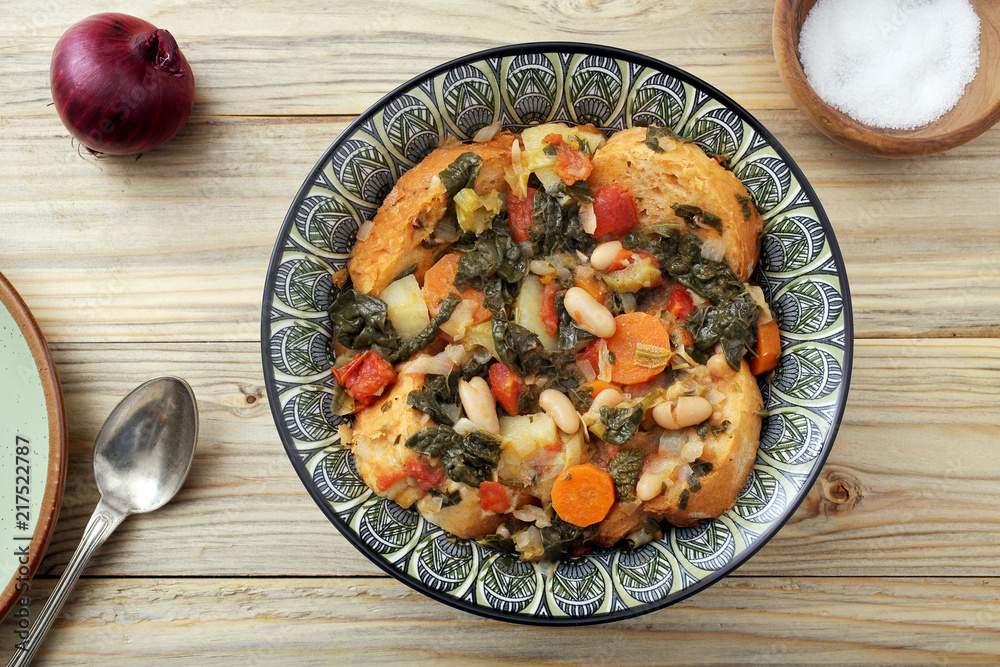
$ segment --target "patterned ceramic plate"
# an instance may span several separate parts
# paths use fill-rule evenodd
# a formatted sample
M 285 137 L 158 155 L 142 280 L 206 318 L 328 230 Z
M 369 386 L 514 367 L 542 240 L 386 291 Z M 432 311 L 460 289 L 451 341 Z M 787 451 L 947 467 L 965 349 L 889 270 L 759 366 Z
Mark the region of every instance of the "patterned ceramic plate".
M 849 292 L 842 258 L 830 225 L 811 187 L 785 150 L 759 122 L 725 95 L 684 71 L 634 53 L 597 46 L 549 43 L 506 47 L 461 58 L 425 73 L 383 98 L 341 134 L 309 174 L 284 220 L 269 267 L 262 312 L 262 351 L 268 398 L 283 444 L 305 486 L 332 522 L 359 550 L 392 576 L 436 599 L 469 612 L 523 624 L 574 625 L 617 620 L 661 608 L 697 592 L 734 570 L 772 537 L 800 504 L 830 451 L 847 398 L 853 338 Z M 756 280 L 768 297 L 780 326 L 783 351 L 778 368 L 759 380 L 767 410 L 757 461 L 733 511 L 698 527 L 668 530 L 662 539 L 635 550 L 607 549 L 563 560 L 552 572 L 451 535 L 370 491 L 356 472 L 351 453 L 338 443 L 336 418 L 331 414 L 328 305 L 331 301 L 331 272 L 344 268 L 360 224 L 372 216 L 399 176 L 450 134 L 464 140 L 495 121 L 515 130 L 542 121 L 592 123 L 611 132 L 640 123 L 666 125 L 718 154 L 725 154 L 765 214 L 765 235 Z

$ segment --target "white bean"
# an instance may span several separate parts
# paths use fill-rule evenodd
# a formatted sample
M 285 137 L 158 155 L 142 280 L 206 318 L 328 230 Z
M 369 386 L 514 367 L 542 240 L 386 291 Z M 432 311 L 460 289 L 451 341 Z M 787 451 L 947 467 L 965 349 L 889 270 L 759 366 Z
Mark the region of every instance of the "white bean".
M 712 416 L 714 409 L 710 402 L 703 397 L 691 396 L 682 396 L 675 402 L 664 402 L 656 405 L 652 411 L 653 417 L 657 424 L 665 429 L 676 430 L 699 424 Z
M 563 393 L 554 389 L 547 389 L 542 391 L 538 399 L 538 404 L 555 423 L 558 428 L 564 432 L 571 434 L 576 432 L 579 428 L 580 424 L 579 416 L 571 400 Z
M 718 353 L 709 358 L 706 365 L 712 375 L 717 378 L 723 379 L 727 379 L 733 376 L 735 372 L 729 364 L 723 353 Z
M 598 245 L 594 250 L 590 258 L 590 262 L 593 268 L 599 271 L 605 271 L 610 267 L 617 255 L 623 248 L 621 241 L 610 241 Z
M 683 428 L 678 424 L 674 414 L 675 403 L 669 401 L 665 401 L 654 406 L 652 410 L 652 414 L 655 422 L 661 427 L 668 430 L 676 430 Z
M 677 421 L 682 427 L 692 426 L 700 423 L 710 418 L 713 412 L 713 407 L 709 401 L 703 397 L 691 396 L 682 396 L 678 400 L 674 413 Z
M 621 392 L 614 388 L 607 388 L 602 391 L 595 397 L 589 411 L 599 412 L 602 407 L 614 408 L 622 402 L 624 398 Z
M 496 407 L 495 399 L 485 379 L 477 376 L 468 381 L 460 380 L 458 387 L 459 396 L 468 419 L 483 429 L 494 434 L 499 434 L 500 430 Z
M 663 473 L 644 472 L 640 477 L 636 486 L 636 496 L 639 501 L 647 501 L 659 496 L 662 492 L 666 478 Z
M 569 315 L 581 329 L 601 338 L 608 338 L 615 334 L 616 326 L 614 318 L 610 311 L 592 297 L 589 293 L 578 287 L 572 287 L 567 292 L 564 298 L 564 305 Z

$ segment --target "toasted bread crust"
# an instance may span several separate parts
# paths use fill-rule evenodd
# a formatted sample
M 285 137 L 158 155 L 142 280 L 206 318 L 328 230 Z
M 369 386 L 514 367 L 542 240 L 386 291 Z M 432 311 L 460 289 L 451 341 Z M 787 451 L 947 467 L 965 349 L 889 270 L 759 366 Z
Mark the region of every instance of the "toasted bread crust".
M 375 215 L 371 232 L 364 240 L 357 243 L 347 267 L 355 289 L 377 297 L 404 269 L 416 264 L 416 278 L 421 281 L 424 273 L 449 244 L 441 244 L 431 248 L 424 247 L 423 242 L 430 239 L 436 226 L 447 210 L 448 194 L 437 176 L 463 153 L 472 152 L 482 156 L 483 162 L 474 188 L 478 194 L 487 195 L 493 190 L 503 193 L 510 191 L 504 177 L 504 167 L 510 164 L 509 154 L 515 136 L 509 133 L 501 133 L 488 142 L 452 146 L 435 149 L 417 165 L 402 175 Z
M 757 242 L 764 226 L 760 214 L 749 200 L 740 199 L 750 196 L 742 182 L 693 143 L 678 142 L 665 137 L 658 140 L 663 152 L 656 152 L 645 144 L 646 128 L 636 127 L 616 133 L 593 156 L 593 170 L 588 182 L 593 191 L 615 183 L 631 191 L 637 202 L 639 227 L 668 222 L 683 223 L 671 207 L 675 204 L 693 205 L 720 217 L 726 259 L 740 280 L 748 280 L 759 257 Z M 699 229 L 693 232 L 703 240 L 720 237 L 715 229 Z

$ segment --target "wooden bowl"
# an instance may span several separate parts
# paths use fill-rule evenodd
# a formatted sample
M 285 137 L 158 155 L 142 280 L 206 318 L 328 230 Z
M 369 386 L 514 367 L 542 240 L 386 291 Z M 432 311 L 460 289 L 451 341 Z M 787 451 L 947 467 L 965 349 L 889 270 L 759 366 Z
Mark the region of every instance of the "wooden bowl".
M 981 20 L 979 69 L 956 106 L 936 121 L 912 130 L 897 130 L 878 128 L 861 123 L 825 103 L 808 83 L 798 56 L 800 30 L 808 13 L 818 0 L 777 0 L 773 20 L 773 49 L 781 79 L 795 104 L 818 129 L 836 142 L 863 153 L 884 157 L 917 157 L 941 152 L 967 142 L 990 128 L 1000 117 L 1000 3 L 996 0 L 970 0 Z

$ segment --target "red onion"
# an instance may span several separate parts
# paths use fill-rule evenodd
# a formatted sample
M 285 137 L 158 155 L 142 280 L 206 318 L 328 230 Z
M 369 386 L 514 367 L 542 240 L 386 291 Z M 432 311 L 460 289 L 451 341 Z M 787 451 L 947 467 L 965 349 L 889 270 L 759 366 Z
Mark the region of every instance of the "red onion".
M 89 17 L 72 26 L 60 39 L 54 50 L 50 71 L 52 92 L 56 108 L 63 123 L 80 143 L 95 152 L 124 155 L 146 152 L 163 144 L 176 134 L 190 116 L 194 99 L 194 78 L 189 66 L 170 33 L 140 19 L 125 14 L 105 13 Z

